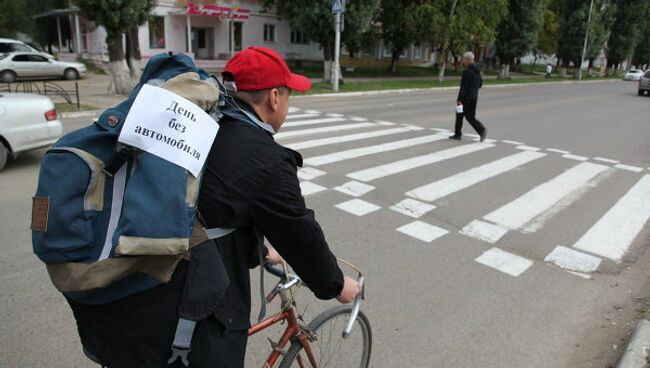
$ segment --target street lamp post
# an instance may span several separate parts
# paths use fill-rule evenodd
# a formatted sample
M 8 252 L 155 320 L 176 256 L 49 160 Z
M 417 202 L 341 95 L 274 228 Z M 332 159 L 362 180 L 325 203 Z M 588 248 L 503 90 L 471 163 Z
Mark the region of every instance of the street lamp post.
M 591 0 L 590 5 L 588 17 L 588 21 L 586 29 L 583 47 L 580 64 L 578 67 L 578 80 L 582 80 L 582 65 L 584 61 L 588 41 L 588 37 L 591 19 L 593 3 L 593 0 Z

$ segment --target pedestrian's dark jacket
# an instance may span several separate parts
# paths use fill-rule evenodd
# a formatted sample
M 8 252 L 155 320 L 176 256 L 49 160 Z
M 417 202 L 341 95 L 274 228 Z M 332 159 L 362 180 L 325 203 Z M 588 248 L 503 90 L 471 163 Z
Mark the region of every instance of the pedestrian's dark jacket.
M 469 64 L 464 70 L 462 74 L 460 90 L 458 96 L 457 101 L 470 100 L 474 100 L 478 99 L 478 91 L 482 86 L 483 82 L 480 70 L 476 64 Z
M 270 133 L 256 125 L 225 116 L 219 123 L 220 128 L 206 163 L 199 200 L 199 213 L 206 227 L 238 228 L 225 237 L 199 244 L 190 253 L 190 265 L 202 261 L 195 254 L 214 253 L 215 246 L 221 265 L 228 276 L 216 281 L 214 276 L 207 280 L 193 273 L 185 260 L 180 262 L 170 282 L 104 305 L 86 305 L 69 299 L 84 348 L 109 367 L 163 367 L 168 358 L 177 323 L 181 296 L 188 292 L 186 279 L 199 281 L 192 288 L 200 291 L 226 278 L 228 283 L 220 303 L 202 325 L 200 321 L 193 338 L 190 360 L 205 360 L 202 366 L 211 364 L 211 354 L 225 354 L 214 349 L 227 349 L 237 356 L 225 358 L 237 362 L 244 350 L 246 331 L 250 326 L 251 299 L 250 286 L 250 269 L 259 265 L 262 237 L 266 238 L 288 262 L 319 299 L 330 299 L 340 294 L 343 286 L 343 276 L 312 210 L 306 208 L 297 177 L 297 167 L 302 165 L 301 155 L 276 143 Z M 237 348 L 227 347 L 217 340 L 232 335 Z M 245 103 L 238 101 L 241 106 L 254 113 Z M 206 261 L 216 263 L 214 256 Z

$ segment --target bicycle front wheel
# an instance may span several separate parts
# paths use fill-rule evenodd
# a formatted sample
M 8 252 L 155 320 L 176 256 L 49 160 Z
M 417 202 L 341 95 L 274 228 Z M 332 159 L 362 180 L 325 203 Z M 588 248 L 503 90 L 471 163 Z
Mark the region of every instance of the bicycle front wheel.
M 329 309 L 317 316 L 308 326 L 315 339 L 309 343 L 317 366 L 312 367 L 305 351 L 299 341 L 293 341 L 290 348 L 280 364 L 279 368 L 324 368 L 328 367 L 337 368 L 368 368 L 371 354 L 372 338 L 370 324 L 367 317 L 360 310 L 349 337 L 343 339 L 342 334 L 352 311 L 352 306 L 345 305 Z

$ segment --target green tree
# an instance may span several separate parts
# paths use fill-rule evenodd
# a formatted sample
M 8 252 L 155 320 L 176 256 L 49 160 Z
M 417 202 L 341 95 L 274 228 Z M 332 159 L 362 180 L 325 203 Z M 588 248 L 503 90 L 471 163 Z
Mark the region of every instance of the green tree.
M 531 51 L 535 49 L 538 39 L 538 33 L 543 20 L 542 4 L 542 0 L 510 0 L 508 7 L 508 13 L 498 26 L 498 34 L 496 40 L 496 52 L 501 64 L 501 70 L 499 74 L 499 79 L 510 79 L 510 67 L 515 63 L 515 58 L 524 56 Z
M 645 41 L 639 42 L 635 50 L 632 60 L 633 64 L 641 68 L 646 69 L 650 69 L 650 6 L 648 10 L 648 15 L 646 18 L 645 29 L 640 39 Z
M 125 56 L 123 44 L 123 37 L 124 33 L 145 22 L 156 3 L 156 0 L 140 0 L 136 1 L 124 0 L 76 0 L 77 5 L 79 6 L 82 12 L 87 18 L 104 27 L 107 33 L 106 40 L 109 55 L 110 67 L 110 72 L 113 82 L 113 86 L 116 93 L 125 94 L 129 92 L 132 87 L 132 77 Z
M 608 43 L 607 56 L 610 69 L 609 73 L 614 74 L 626 59 L 631 58 L 638 43 L 641 37 L 649 4 L 647 0 L 617 0 L 617 6 L 616 19 L 613 25 L 610 37 Z M 646 38 L 645 42 L 648 42 Z
M 0 0 L 0 37 L 7 37 L 14 38 L 18 32 L 26 33 L 30 33 L 32 24 L 29 14 L 24 11 L 27 7 L 26 0 Z
M 558 41 L 560 37 L 560 32 L 559 13 L 557 8 L 555 5 L 553 0 L 543 0 L 543 22 L 538 34 L 538 43 L 536 48 L 536 52 L 549 56 L 555 54 L 558 48 Z
M 613 0 L 595 0 L 592 15 L 592 19 L 588 38 L 588 42 L 585 56 L 589 62 L 588 67 L 588 75 L 591 75 L 595 60 L 604 48 L 611 31 L 611 28 L 615 19 L 616 7 Z
M 385 47 L 391 48 L 391 63 L 388 70 L 393 74 L 397 74 L 400 56 L 406 48 L 412 44 L 424 41 L 425 28 L 423 26 L 432 13 L 432 8 L 430 4 L 427 4 L 427 0 L 382 0 L 379 18 L 381 26 L 381 34 Z
M 292 27 L 305 33 L 308 39 L 320 45 L 323 50 L 324 62 L 324 81 L 330 81 L 331 67 L 334 56 L 335 29 L 334 18 L 331 12 L 331 0 L 262 0 L 261 2 L 267 10 L 274 9 L 279 18 L 287 20 Z M 344 29 L 341 36 L 342 43 L 349 50 L 356 51 L 363 46 L 362 43 L 367 37 L 372 28 L 372 21 L 378 9 L 379 0 L 356 0 L 348 2 L 344 16 Z

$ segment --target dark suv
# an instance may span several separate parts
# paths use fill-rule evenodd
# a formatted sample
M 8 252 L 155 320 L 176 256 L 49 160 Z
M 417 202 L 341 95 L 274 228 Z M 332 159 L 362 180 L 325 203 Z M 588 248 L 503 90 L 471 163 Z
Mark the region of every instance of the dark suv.
M 638 96 L 642 96 L 646 93 L 650 94 L 650 70 L 647 70 L 644 75 L 640 78 L 638 88 Z

